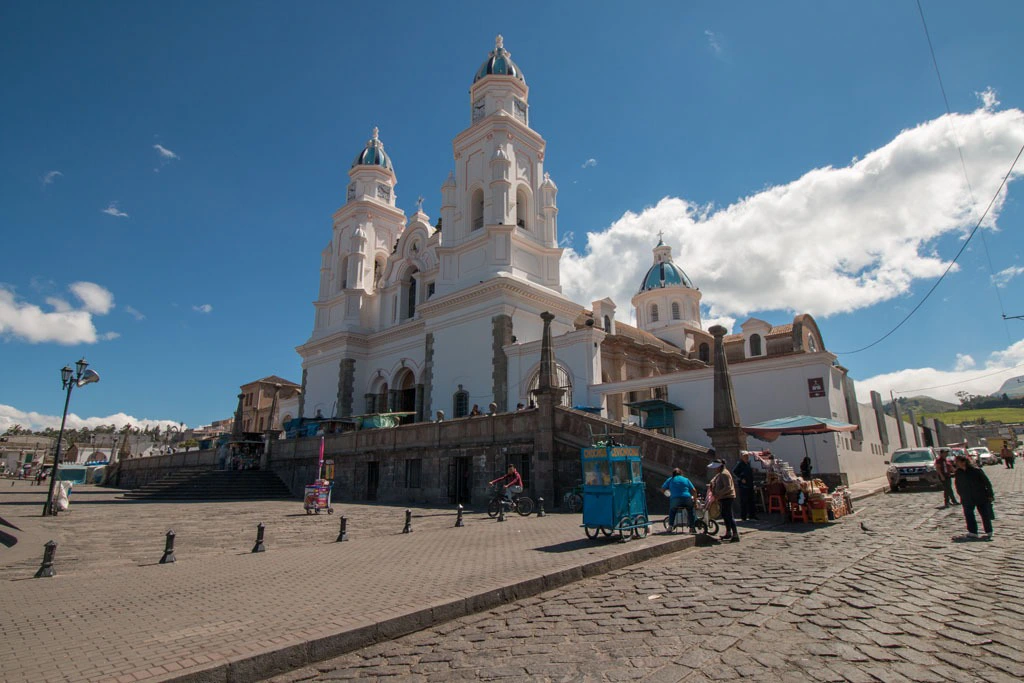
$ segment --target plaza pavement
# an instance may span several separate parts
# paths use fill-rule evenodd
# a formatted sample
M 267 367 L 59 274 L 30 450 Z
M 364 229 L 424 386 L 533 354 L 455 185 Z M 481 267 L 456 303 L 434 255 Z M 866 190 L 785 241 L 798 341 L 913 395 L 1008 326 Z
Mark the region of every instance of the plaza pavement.
M 0 480 L 0 516 L 20 528 L 21 543 L 0 557 L 0 652 L 4 681 L 182 680 L 247 681 L 296 668 L 310 674 L 310 664 L 344 652 L 488 610 L 578 581 L 693 546 L 692 536 L 656 534 L 624 544 L 584 540 L 577 515 L 513 516 L 501 524 L 481 514 L 467 514 L 465 528 L 455 528 L 452 508 L 414 508 L 413 534 L 402 534 L 403 508 L 391 506 L 339 504 L 336 516 L 305 516 L 298 501 L 243 503 L 148 503 L 118 500 L 116 491 L 79 486 L 73 494 L 71 513 L 54 519 L 38 517 L 46 489 Z M 34 580 L 45 538 L 57 539 L 56 578 Z M 159 566 L 166 529 L 176 529 L 176 564 Z M 257 522 L 266 522 L 266 553 L 251 554 Z M 350 541 L 335 544 L 340 513 L 348 516 Z M 863 494 L 879 489 L 883 481 L 859 486 Z M 717 550 L 691 553 L 702 558 Z M 810 536 L 827 531 L 819 526 Z
M 996 488 L 995 540 L 952 543 L 965 528 L 960 507 L 941 508 L 941 491 L 889 494 L 862 501 L 857 515 L 827 526 L 785 525 L 745 537 L 742 542 L 664 556 L 367 648 L 270 679 L 276 683 L 335 680 L 444 681 L 649 681 L 658 683 L 724 681 L 894 683 L 943 681 L 1005 683 L 1024 679 L 1024 473 L 999 467 L 985 468 Z

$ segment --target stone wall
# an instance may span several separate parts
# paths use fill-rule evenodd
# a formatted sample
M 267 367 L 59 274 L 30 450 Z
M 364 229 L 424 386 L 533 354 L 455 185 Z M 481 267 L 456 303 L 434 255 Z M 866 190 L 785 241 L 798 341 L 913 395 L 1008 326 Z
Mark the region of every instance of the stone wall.
M 216 469 L 218 462 L 216 449 L 206 449 L 140 458 L 131 458 L 119 461 L 119 470 L 118 487 L 132 489 L 137 488 L 149 482 L 163 478 L 172 472 L 185 468 Z M 108 486 L 114 483 L 108 482 Z

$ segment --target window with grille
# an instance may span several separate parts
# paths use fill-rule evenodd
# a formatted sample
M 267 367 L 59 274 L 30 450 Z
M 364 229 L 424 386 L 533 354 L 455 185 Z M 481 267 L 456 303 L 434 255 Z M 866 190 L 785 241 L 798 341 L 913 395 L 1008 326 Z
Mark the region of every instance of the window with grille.
M 459 389 L 453 396 L 453 417 L 464 417 L 468 415 L 469 411 L 469 396 L 468 392 L 462 389 L 462 385 L 459 385 Z
M 659 312 L 657 304 L 652 304 L 650 308 L 650 322 L 659 322 Z
M 422 459 L 409 459 L 405 461 L 405 488 L 421 488 Z
M 567 407 L 572 407 L 572 382 L 568 371 L 562 365 L 556 365 L 556 372 L 555 383 L 557 387 L 563 390 L 563 393 L 560 405 Z M 538 370 L 534 375 L 529 385 L 528 394 L 531 398 L 535 392 L 539 387 L 540 370 Z
M 678 302 L 672 302 L 671 307 L 671 314 L 673 320 L 677 320 L 681 319 L 680 306 Z

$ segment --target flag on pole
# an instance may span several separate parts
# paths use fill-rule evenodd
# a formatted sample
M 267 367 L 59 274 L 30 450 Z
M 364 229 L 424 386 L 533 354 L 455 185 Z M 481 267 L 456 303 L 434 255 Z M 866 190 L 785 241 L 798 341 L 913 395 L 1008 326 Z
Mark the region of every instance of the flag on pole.
M 319 453 L 318 472 L 318 478 L 322 478 L 322 473 L 324 460 L 325 442 L 324 437 L 322 434 Z

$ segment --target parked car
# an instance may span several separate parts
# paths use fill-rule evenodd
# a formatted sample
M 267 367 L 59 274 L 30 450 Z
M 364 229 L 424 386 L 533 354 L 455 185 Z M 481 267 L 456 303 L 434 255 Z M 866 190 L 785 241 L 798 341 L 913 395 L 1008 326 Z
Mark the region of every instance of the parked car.
M 898 449 L 893 453 L 887 473 L 890 489 L 895 492 L 907 487 L 914 487 L 919 486 L 941 488 L 942 484 L 940 476 L 934 466 L 935 452 L 929 447 Z
M 1000 458 L 995 454 L 991 453 L 987 447 L 975 447 L 967 449 L 967 451 L 977 465 L 980 467 L 997 464 L 1000 462 Z

